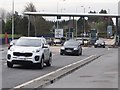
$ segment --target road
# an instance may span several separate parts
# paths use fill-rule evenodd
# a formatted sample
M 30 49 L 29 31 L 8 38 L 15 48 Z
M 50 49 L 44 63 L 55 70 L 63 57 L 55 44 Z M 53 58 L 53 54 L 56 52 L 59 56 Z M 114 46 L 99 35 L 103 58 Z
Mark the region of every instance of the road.
M 105 54 L 100 57 L 87 65 L 83 67 L 82 67 L 74 72 L 64 77 L 59 80 L 58 80 L 52 84 L 49 85 L 44 88 L 110 88 L 106 90 L 112 90 L 114 89 L 112 88 L 117 88 L 113 90 L 118 90 L 117 87 L 118 89 L 118 49 L 109 49 L 108 53 Z M 100 90 L 98 89 L 92 89 L 95 90 Z
M 0 61 L 2 61 L 2 86 L 4 88 L 12 88 L 19 85 L 31 80 L 44 75 L 56 70 L 67 65 L 83 59 L 96 54 L 101 55 L 105 54 L 109 52 L 109 49 L 107 48 L 99 48 L 87 47 L 83 47 L 83 55 L 81 56 L 70 56 L 66 55 L 62 56 L 59 54 L 59 49 L 60 47 L 58 46 L 56 47 L 51 47 L 51 49 L 53 53 L 53 62 L 51 67 L 46 67 L 42 70 L 41 70 L 37 68 L 21 66 L 17 65 L 13 67 L 15 68 L 7 68 L 6 63 L 6 58 L 5 60 L 6 54 L 7 49 L 3 50 L 5 51 L 1 51 L 0 52 L 2 52 L 2 60 L 1 59 Z

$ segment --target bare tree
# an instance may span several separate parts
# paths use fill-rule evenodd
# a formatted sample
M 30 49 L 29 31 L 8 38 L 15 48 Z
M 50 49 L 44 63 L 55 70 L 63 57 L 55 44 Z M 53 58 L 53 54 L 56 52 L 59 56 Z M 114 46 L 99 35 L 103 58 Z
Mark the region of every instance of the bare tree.
M 32 32 L 33 34 L 33 30 L 34 29 L 30 30 L 31 28 L 32 24 L 34 27 L 35 37 L 36 35 L 36 21 L 35 17 L 31 16 L 29 16 L 28 29 L 28 37 L 30 35 L 30 31 Z M 25 7 L 24 13 L 25 12 L 36 12 L 36 8 L 32 2 L 30 3 L 28 3 Z
M 2 20 L 5 20 L 6 16 L 6 10 L 2 8 L 0 8 L 0 18 L 1 16 Z
M 25 7 L 24 13 L 25 11 L 28 12 L 26 11 L 31 12 L 36 12 L 36 8 L 32 2 L 30 3 L 28 3 Z

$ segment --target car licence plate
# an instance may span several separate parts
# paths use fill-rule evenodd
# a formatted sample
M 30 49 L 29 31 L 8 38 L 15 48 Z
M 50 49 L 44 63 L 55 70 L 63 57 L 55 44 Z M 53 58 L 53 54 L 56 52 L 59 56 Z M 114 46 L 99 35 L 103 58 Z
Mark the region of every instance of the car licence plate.
M 26 60 L 26 58 L 17 58 L 17 60 Z
M 70 50 L 66 50 L 66 52 L 73 52 Z

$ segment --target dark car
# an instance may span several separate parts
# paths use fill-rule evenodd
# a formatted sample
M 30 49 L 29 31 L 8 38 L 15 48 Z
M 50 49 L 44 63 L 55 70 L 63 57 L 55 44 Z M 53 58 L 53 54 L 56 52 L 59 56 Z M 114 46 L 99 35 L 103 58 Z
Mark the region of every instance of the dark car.
M 105 44 L 104 40 L 98 40 L 94 43 L 94 47 L 96 47 L 94 48 L 101 47 L 105 48 Z
M 64 47 L 61 47 L 60 51 L 60 55 L 67 54 L 80 55 L 82 55 L 82 49 L 81 45 L 78 41 L 72 40 L 68 40 L 70 41 L 66 41 L 63 46 Z

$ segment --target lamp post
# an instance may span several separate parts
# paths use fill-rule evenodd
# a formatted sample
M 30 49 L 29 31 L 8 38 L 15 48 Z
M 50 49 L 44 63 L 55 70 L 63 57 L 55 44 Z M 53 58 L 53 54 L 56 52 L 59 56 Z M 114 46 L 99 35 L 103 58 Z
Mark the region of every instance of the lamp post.
M 84 33 L 83 31 L 84 38 L 85 36 L 85 17 L 83 17 L 84 21 L 83 19 L 83 27 Z M 80 6 L 83 8 L 84 15 L 85 13 L 85 7 L 84 6 Z
M 108 9 L 108 14 L 110 14 L 110 9 Z
M 59 11 L 59 0 L 57 0 L 57 14 Z M 62 0 L 60 1 L 64 1 L 66 0 Z
M 77 37 L 77 32 L 78 34 L 77 25 L 77 17 L 76 20 L 76 39 Z M 76 6 L 76 12 L 77 14 L 77 10 L 78 10 Z
M 57 14 L 59 11 L 59 0 L 57 0 Z M 58 25 L 59 21 L 58 20 L 58 16 L 57 19 L 57 30 L 59 28 Z M 64 1 L 66 0 L 61 0 Z M 61 9 L 61 11 L 62 11 L 62 10 Z
M 12 5 L 12 41 L 14 38 L 14 0 L 13 0 Z
M 30 15 L 28 15 L 28 38 L 30 34 Z
M 61 14 L 63 10 L 67 10 L 65 8 L 61 8 Z
M 84 25 L 83 23 L 84 34 L 84 38 L 86 34 L 85 27 L 85 17 L 83 17 L 84 21 L 83 20 Z M 80 6 L 83 8 L 84 15 L 86 11 L 86 10 L 84 6 Z M 91 8 L 89 7 L 88 7 L 89 9 Z

